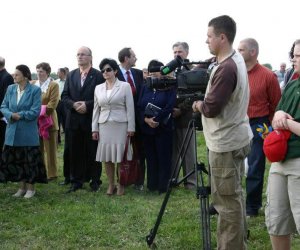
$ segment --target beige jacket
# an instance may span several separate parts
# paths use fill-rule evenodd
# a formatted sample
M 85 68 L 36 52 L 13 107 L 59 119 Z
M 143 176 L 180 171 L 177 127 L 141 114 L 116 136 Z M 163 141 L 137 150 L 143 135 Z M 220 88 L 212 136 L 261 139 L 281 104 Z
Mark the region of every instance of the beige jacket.
M 99 131 L 99 123 L 105 123 L 109 119 L 116 122 L 128 122 L 128 131 L 135 132 L 135 118 L 134 103 L 131 89 L 130 85 L 126 82 L 120 81 L 117 79 L 110 95 L 111 96 L 107 97 L 106 83 L 96 86 L 94 94 L 94 104 L 92 124 L 92 131 L 94 132 Z

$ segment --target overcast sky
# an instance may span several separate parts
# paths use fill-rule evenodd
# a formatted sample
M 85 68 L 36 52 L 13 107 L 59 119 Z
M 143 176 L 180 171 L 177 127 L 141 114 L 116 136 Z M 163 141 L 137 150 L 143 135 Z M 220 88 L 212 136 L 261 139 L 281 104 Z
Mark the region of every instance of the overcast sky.
M 234 45 L 235 50 L 240 40 L 249 37 L 255 38 L 260 46 L 259 63 L 271 63 L 274 69 L 278 69 L 281 62 L 287 62 L 289 66 L 288 53 L 293 42 L 300 37 L 299 18 L 300 0 L 277 1 L 265 0 L 253 0 L 249 1 L 239 0 L 184 0 L 108 0 L 104 1 L 98 0 L 46 0 L 42 1 L 34 0 L 1 0 L 1 26 L 0 55 L 6 59 L 6 69 L 12 73 L 18 64 L 27 64 L 33 73 L 37 64 L 44 61 L 49 63 L 55 73 L 57 68 L 66 66 L 72 69 L 77 67 L 76 57 L 77 49 L 83 45 L 90 47 L 93 52 L 93 59 L 94 67 L 98 69 L 99 62 L 105 57 L 117 59 L 118 51 L 124 47 L 131 47 L 136 53 L 138 60 L 136 64 L 137 69 L 145 67 L 151 59 L 160 59 L 164 64 L 173 59 L 172 46 L 176 41 L 187 41 L 190 46 L 189 58 L 194 61 L 204 60 L 211 57 L 205 42 L 208 22 L 214 17 L 225 14 L 229 15 L 237 22 L 237 33 Z

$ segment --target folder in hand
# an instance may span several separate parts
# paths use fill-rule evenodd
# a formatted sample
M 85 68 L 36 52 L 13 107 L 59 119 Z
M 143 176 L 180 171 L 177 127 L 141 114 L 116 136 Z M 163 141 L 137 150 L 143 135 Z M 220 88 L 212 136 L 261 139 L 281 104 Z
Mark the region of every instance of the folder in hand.
M 145 116 L 151 118 L 149 117 L 154 117 L 158 116 L 161 111 L 161 108 L 151 103 L 148 103 L 145 109 Z
M 162 109 L 159 107 L 151 103 L 148 103 L 145 109 L 145 113 L 144 113 L 146 117 L 150 118 L 153 117 L 157 117 L 160 113 Z M 168 121 L 171 116 L 171 112 L 162 122 L 165 126 L 166 125 Z

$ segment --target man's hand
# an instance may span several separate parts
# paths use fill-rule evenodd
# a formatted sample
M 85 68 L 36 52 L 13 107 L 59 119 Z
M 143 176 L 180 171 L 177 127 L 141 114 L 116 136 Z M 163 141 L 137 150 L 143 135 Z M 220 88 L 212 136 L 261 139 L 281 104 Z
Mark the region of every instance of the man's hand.
M 173 110 L 172 114 L 173 118 L 176 118 L 180 116 L 181 114 L 181 110 L 178 108 L 173 108 Z
M 74 109 L 79 113 L 81 114 L 85 114 L 87 111 L 86 105 L 84 101 L 78 101 L 77 103 L 76 101 L 73 105 Z
M 287 121 L 287 119 L 289 119 L 293 120 L 294 118 L 289 114 L 283 111 L 279 110 L 274 115 L 273 122 L 272 120 L 272 125 L 274 129 L 289 129 Z
M 200 110 L 202 103 L 202 101 L 194 101 L 194 102 L 192 106 L 193 111 L 196 112 L 202 112 Z
M 77 111 L 78 107 L 79 109 L 80 103 L 81 102 L 74 102 L 73 104 L 73 108 Z

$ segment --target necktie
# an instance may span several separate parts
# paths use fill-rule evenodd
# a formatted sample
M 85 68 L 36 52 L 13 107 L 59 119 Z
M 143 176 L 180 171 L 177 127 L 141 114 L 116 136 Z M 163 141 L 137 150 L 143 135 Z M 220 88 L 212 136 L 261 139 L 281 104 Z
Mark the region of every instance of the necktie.
M 130 75 L 130 71 L 126 71 L 127 77 L 127 81 L 130 85 L 132 90 L 132 94 L 135 95 L 136 93 L 136 89 L 134 85 L 133 80 Z
M 81 74 L 81 86 L 83 86 L 87 76 L 87 73 L 85 72 Z

